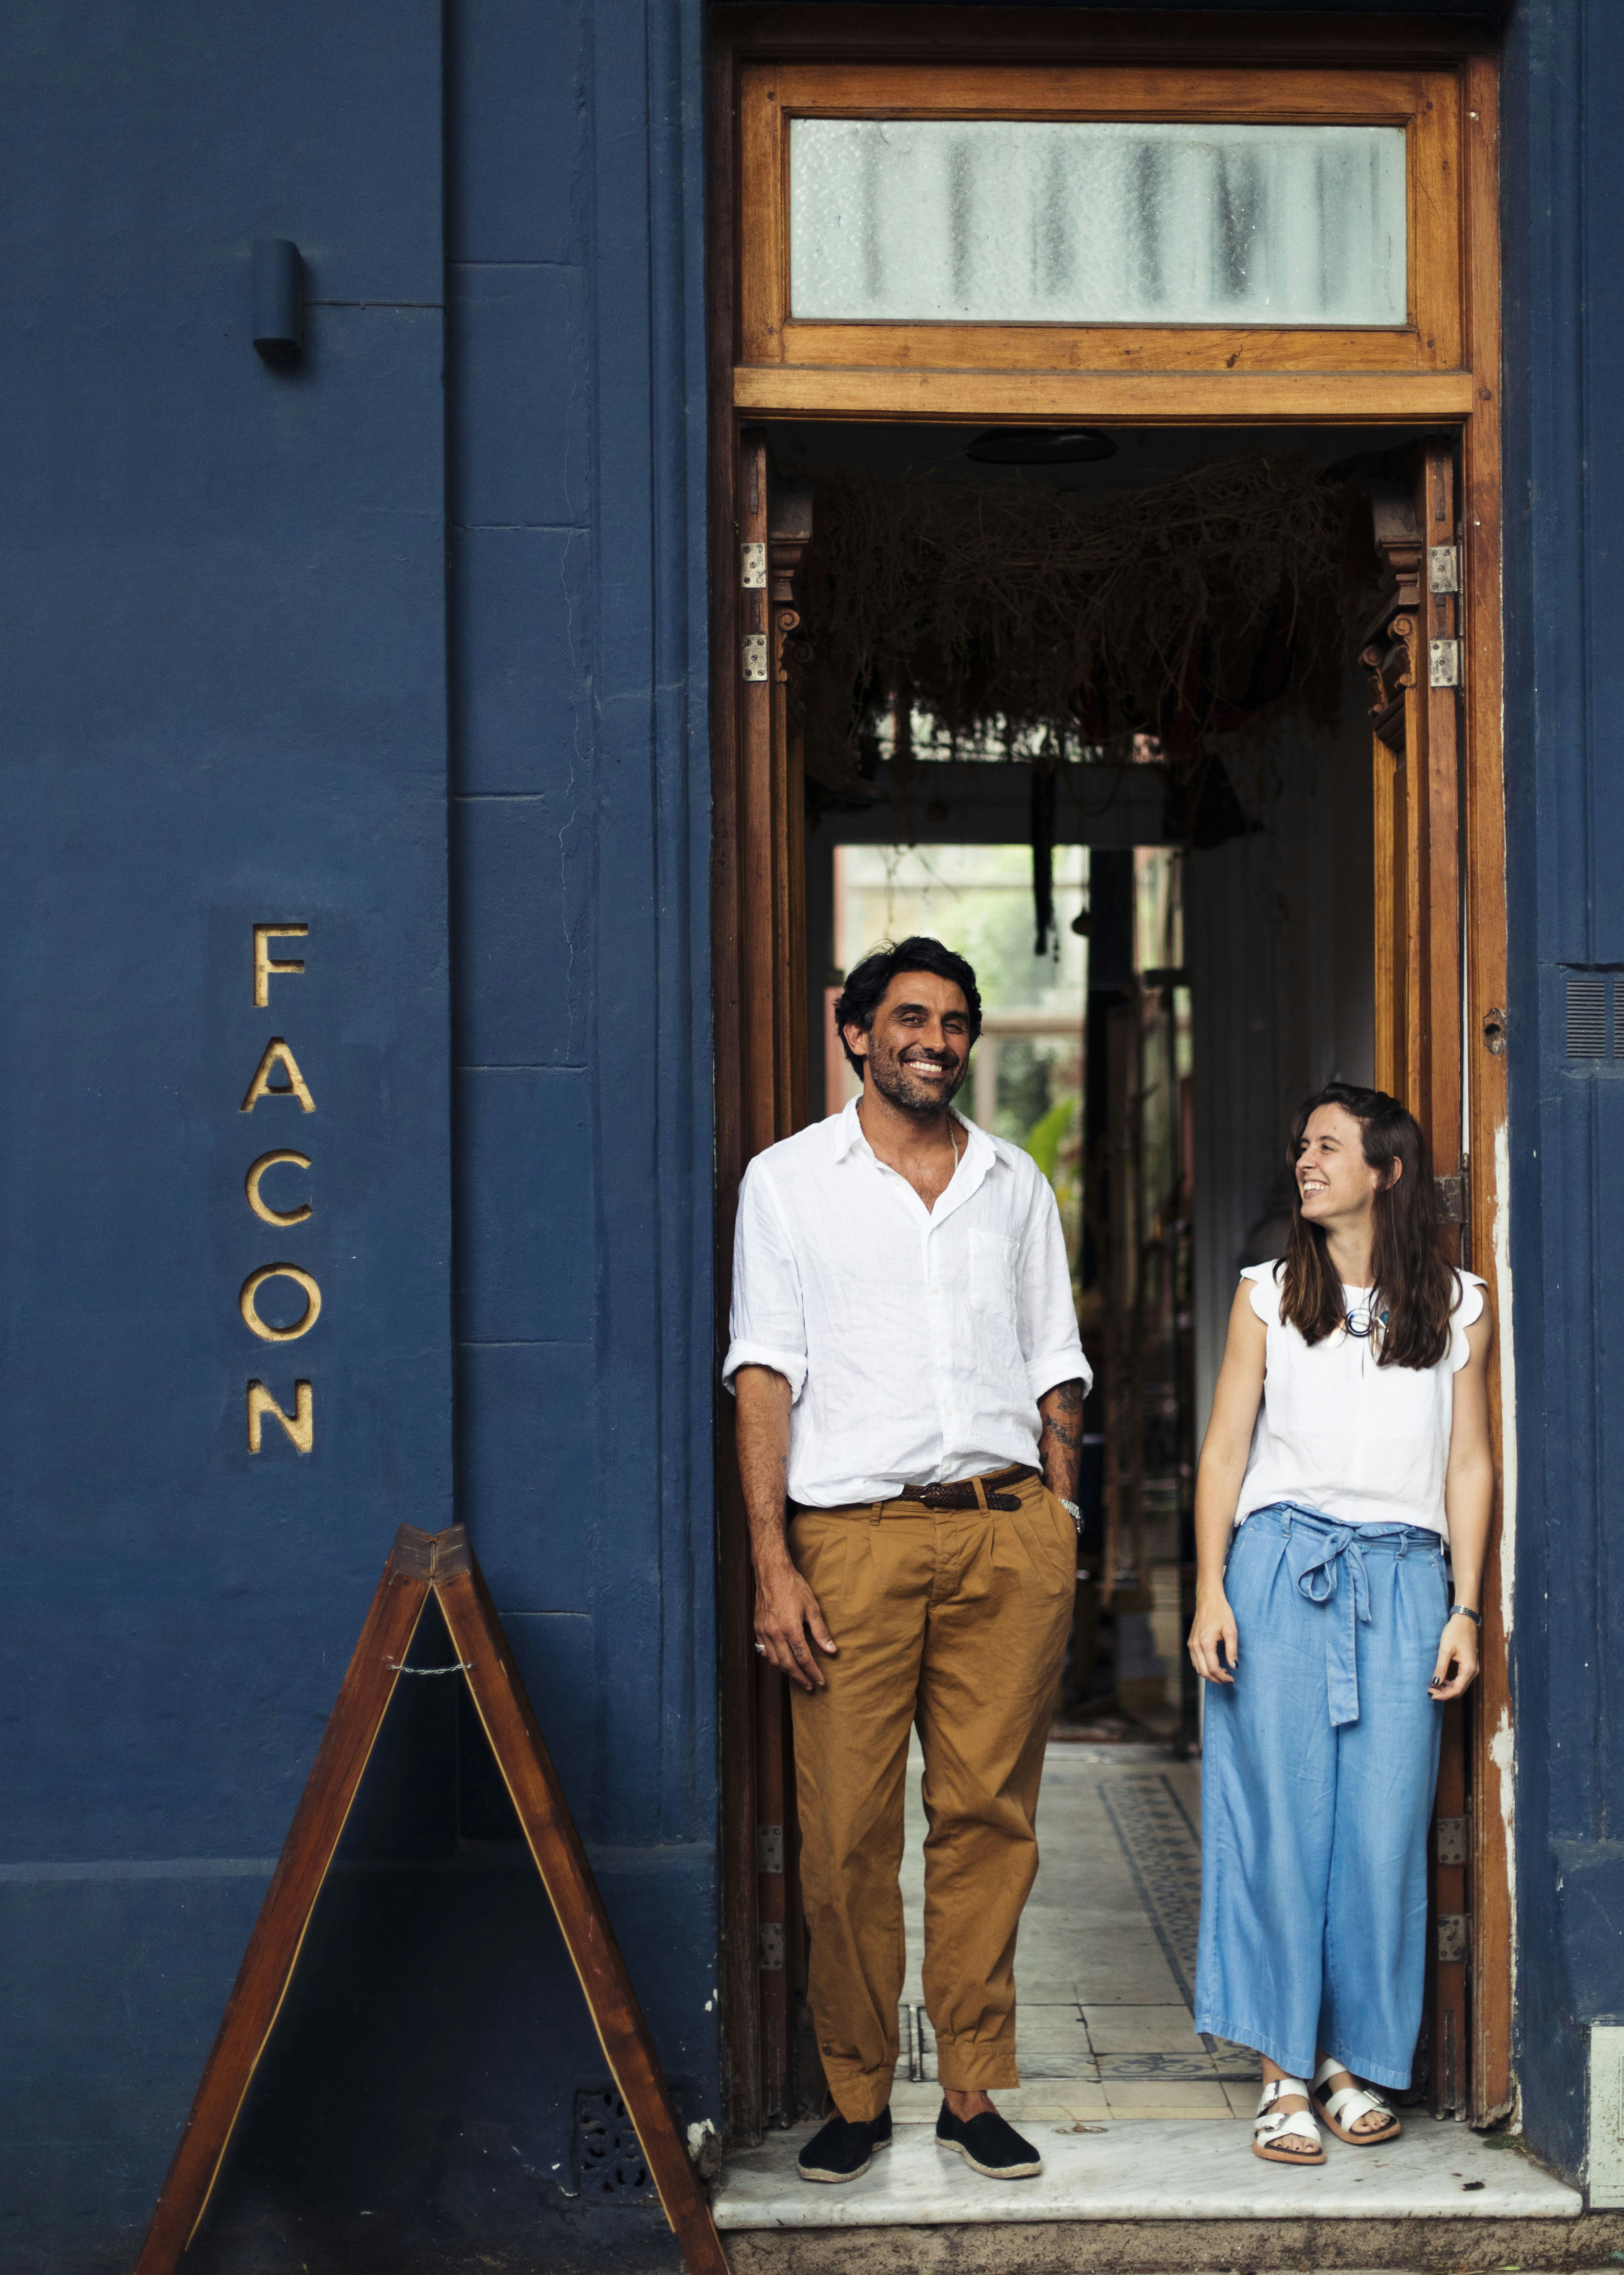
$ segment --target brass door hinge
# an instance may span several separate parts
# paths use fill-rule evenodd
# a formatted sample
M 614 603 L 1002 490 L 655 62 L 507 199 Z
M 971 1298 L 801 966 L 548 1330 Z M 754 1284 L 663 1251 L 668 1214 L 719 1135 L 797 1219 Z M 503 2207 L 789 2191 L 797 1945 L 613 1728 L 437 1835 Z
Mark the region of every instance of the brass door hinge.
M 764 683 L 768 679 L 767 636 L 765 632 L 752 632 L 743 635 L 743 678 L 747 683 Z
M 762 1922 L 759 1927 L 760 1971 L 783 1972 L 785 1965 L 785 1931 L 782 1924 Z
M 767 546 L 765 541 L 754 540 L 742 542 L 741 587 L 746 590 L 765 589 L 767 583 Z
M 1460 1171 L 1435 1177 L 1439 1221 L 1447 1225 L 1464 1224 L 1468 1220 L 1469 1206 L 1469 1168 L 1464 1164 Z
M 763 1875 L 778 1876 L 783 1873 L 783 1829 L 775 1825 L 759 1825 L 757 1832 L 758 1873 Z

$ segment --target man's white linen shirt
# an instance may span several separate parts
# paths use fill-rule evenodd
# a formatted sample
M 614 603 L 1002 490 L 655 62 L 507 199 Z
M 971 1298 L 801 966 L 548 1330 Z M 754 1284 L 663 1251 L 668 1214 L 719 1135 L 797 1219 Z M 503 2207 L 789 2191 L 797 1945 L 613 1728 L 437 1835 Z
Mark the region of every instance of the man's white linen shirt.
M 904 1177 L 879 1160 L 864 1137 L 855 1099 L 842 1112 L 769 1148 L 749 1164 L 740 1190 L 726 1385 L 744 1365 L 761 1365 L 786 1377 L 792 1391 L 789 1496 L 798 1506 L 831 1508 L 895 1497 L 910 1486 L 952 1482 L 1015 1463 L 1037 1464 L 1040 1421 L 1037 1401 L 1059 1382 L 1092 1378 L 1080 1345 L 1065 1246 L 1054 1191 L 1029 1154 L 955 1114 L 966 1137 L 952 1180 L 930 1212 Z

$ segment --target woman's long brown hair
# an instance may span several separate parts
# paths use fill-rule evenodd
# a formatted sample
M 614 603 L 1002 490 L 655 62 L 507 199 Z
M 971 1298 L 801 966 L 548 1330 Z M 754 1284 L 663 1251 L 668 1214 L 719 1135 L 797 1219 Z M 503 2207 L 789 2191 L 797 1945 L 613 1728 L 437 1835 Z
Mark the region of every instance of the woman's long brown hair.
M 1439 1363 L 1450 1347 L 1450 1315 L 1460 1299 L 1456 1278 L 1441 1252 L 1436 1189 L 1425 1137 L 1412 1114 L 1386 1092 L 1334 1083 L 1304 1101 L 1294 1119 L 1288 1152 L 1292 1177 L 1292 1225 L 1282 1273 L 1280 1315 L 1312 1345 L 1344 1326 L 1347 1315 L 1341 1283 L 1330 1259 L 1326 1232 L 1303 1218 L 1295 1171 L 1310 1117 L 1321 1107 L 1340 1107 L 1359 1122 L 1365 1163 L 1386 1176 L 1372 1206 L 1372 1317 L 1386 1321 L 1371 1337 L 1377 1364 L 1425 1370 Z

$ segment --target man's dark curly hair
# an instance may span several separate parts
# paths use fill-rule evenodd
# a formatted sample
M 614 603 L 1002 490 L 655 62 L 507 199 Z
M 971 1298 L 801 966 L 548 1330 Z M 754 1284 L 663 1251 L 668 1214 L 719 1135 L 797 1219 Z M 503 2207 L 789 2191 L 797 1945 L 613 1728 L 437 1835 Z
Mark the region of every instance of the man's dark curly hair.
M 834 1009 L 834 1017 L 848 1062 L 860 1076 L 864 1062 L 846 1042 L 844 1029 L 849 1024 L 857 1024 L 865 1033 L 872 1031 L 874 1016 L 892 981 L 902 972 L 927 971 L 957 985 L 964 995 L 970 1018 L 970 1042 L 973 1046 L 981 1030 L 983 1007 L 971 964 L 937 940 L 925 936 L 912 936 L 896 944 L 885 946 L 872 952 L 850 971 Z

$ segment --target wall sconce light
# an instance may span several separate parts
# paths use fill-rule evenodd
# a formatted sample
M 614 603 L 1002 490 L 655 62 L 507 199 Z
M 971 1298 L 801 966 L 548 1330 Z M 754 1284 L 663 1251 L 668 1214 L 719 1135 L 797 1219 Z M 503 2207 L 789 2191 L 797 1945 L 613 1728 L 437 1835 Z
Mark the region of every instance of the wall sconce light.
M 267 365 L 286 367 L 298 361 L 303 347 L 305 298 L 303 261 L 298 246 L 292 240 L 275 238 L 254 241 L 252 249 L 253 279 L 253 344 Z

